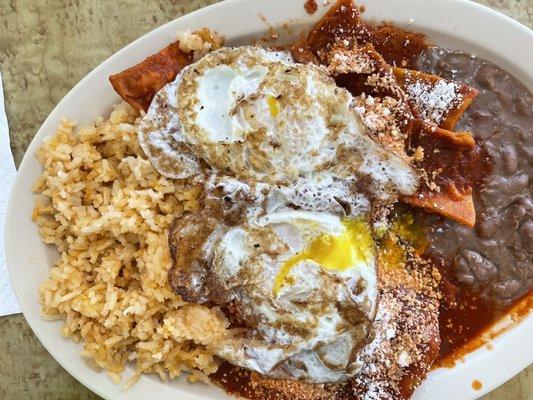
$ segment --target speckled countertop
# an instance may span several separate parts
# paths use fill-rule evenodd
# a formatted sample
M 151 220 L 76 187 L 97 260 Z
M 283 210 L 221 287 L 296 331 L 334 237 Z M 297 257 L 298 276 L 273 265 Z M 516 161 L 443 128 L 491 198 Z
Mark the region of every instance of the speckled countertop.
M 179 16 L 215 2 L 215 0 L 116 0 L 112 1 L 90 0 L 0 0 L 0 69 L 3 75 L 7 112 L 13 151 L 17 165 L 38 128 L 55 105 L 80 79 L 110 55 L 139 36 L 164 23 Z M 76 381 L 55 362 L 37 340 L 22 316 L 0 317 L 0 400 L 23 399 L 57 400 L 84 399 L 98 399 L 98 397 Z M 530 367 L 517 376 L 482 399 L 486 400 L 533 400 L 533 367 Z M 497 9 L 529 26 L 533 27 L 533 0 L 481 0 L 479 2 Z

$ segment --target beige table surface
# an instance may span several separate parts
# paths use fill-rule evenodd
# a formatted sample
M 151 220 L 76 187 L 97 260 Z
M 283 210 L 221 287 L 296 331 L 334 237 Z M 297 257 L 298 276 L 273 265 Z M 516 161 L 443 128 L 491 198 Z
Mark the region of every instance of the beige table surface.
M 14 156 L 18 166 L 30 141 L 45 118 L 62 97 L 85 75 L 109 56 L 141 35 L 166 22 L 203 6 L 211 4 L 213 0 L 0 0 L 0 69 L 3 75 L 7 112 Z M 21 315 L 0 318 L 0 400 L 23 399 L 55 400 L 86 399 L 98 399 L 98 397 L 80 384 L 57 364 L 38 341 Z M 533 366 L 482 399 L 486 400 L 533 400 Z M 503 12 L 529 26 L 533 27 L 533 0 L 481 0 L 480 2 Z

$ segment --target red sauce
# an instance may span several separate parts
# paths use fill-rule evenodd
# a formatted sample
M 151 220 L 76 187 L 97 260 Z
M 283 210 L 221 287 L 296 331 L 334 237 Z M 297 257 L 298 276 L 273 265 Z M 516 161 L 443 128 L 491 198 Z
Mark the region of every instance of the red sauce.
M 422 52 L 428 47 L 424 34 L 408 32 L 388 24 L 371 27 L 371 36 L 370 40 L 376 50 L 386 61 L 389 65 L 400 67 L 414 69 L 417 61 Z
M 532 309 L 532 295 L 529 293 L 513 305 L 507 308 L 497 307 L 494 301 L 488 297 L 479 295 L 473 287 L 455 282 L 449 273 L 451 266 L 445 265 L 440 268 L 443 279 L 441 287 L 444 296 L 439 315 L 439 322 L 441 341 L 439 355 L 435 364 L 436 367 L 450 367 L 465 355 L 483 345 L 488 345 L 487 340 L 502 332 L 492 332 L 491 328 L 502 318 L 509 316 L 516 322 L 522 320 Z M 448 151 L 439 146 L 439 151 L 447 154 L 429 152 L 424 159 L 425 170 L 442 169 L 444 173 L 437 176 L 435 180 L 438 186 L 445 187 L 452 182 L 461 189 L 468 187 L 479 187 L 485 177 L 492 172 L 492 162 L 484 149 L 481 141 L 477 140 L 473 149 L 466 149 L 462 152 Z M 416 69 L 417 61 L 428 45 L 423 34 L 407 32 L 399 28 L 386 24 L 373 27 L 370 40 L 376 49 L 389 64 Z M 418 136 L 416 139 L 430 149 L 432 143 L 425 143 L 431 140 L 429 136 Z
M 418 130 L 414 128 L 410 136 L 410 147 L 414 149 L 420 146 L 424 149 L 424 157 L 421 163 L 422 168 L 430 174 L 433 170 L 438 172 L 430 180 L 441 188 L 445 189 L 451 186 L 455 187 L 462 193 L 468 192 L 473 187 L 477 187 L 482 183 L 484 178 L 490 174 L 492 170 L 492 163 L 488 154 L 484 148 L 482 142 L 478 140 L 473 146 L 468 145 L 471 142 L 460 143 L 446 135 L 435 135 L 423 129 Z M 471 140 L 470 135 L 465 135 Z M 438 131 L 447 132 L 439 129 Z M 454 138 L 459 135 L 453 135 Z
M 314 14 L 317 10 L 318 9 L 318 5 L 316 0 L 307 0 L 304 5 L 305 10 L 310 14 Z
M 463 286 L 452 283 L 446 275 L 448 268 L 443 267 L 440 273 L 444 275 L 441 287 L 444 296 L 439 313 L 439 326 L 441 338 L 441 342 L 439 356 L 439 360 L 446 360 L 473 339 L 478 336 L 489 326 L 493 323 L 501 313 L 492 302 L 477 296 L 469 286 Z M 437 360 L 437 364 L 442 364 Z
M 140 63 L 121 72 L 110 76 L 109 79 L 116 92 L 135 109 L 147 111 L 156 92 L 160 90 L 167 83 L 173 81 L 179 72 L 191 62 L 191 56 L 183 52 L 179 47 L 179 42 L 174 42 L 169 45 L 155 54 L 150 56 Z
M 216 373 L 210 375 L 210 379 L 217 384 L 225 389 L 229 394 L 253 399 L 256 398 L 255 393 L 251 390 L 250 383 L 250 378 L 251 372 L 234 366 L 227 362 L 223 362 L 218 369 Z
M 482 388 L 482 384 L 479 380 L 476 380 L 472 381 L 472 388 L 477 391 L 481 390 Z
M 435 363 L 433 368 L 451 368 L 466 355 L 485 345 L 488 351 L 493 350 L 491 340 L 515 326 L 528 316 L 533 308 L 533 295 L 531 291 L 513 305 L 507 308 L 499 308 L 490 303 L 476 296 L 468 289 L 463 289 L 464 294 L 470 292 L 470 301 L 466 300 L 467 306 L 457 312 L 452 309 L 441 310 L 439 321 L 442 342 L 439 357 Z M 505 318 L 510 318 L 510 322 L 495 330 L 494 326 Z M 446 329 L 446 325 L 451 318 L 457 330 Z
M 440 268 L 443 279 L 441 285 L 443 296 L 439 318 L 441 342 L 435 367 L 449 367 L 466 354 L 483 345 L 491 346 L 486 341 L 503 331 L 487 333 L 501 318 L 511 316 L 516 323 L 527 316 L 531 309 L 533 296 L 529 293 L 512 307 L 500 308 L 489 298 L 480 295 L 470 286 L 458 284 L 450 275 L 450 266 L 445 265 Z M 372 26 L 369 41 L 390 65 L 414 69 L 423 51 L 428 47 L 423 34 L 411 33 L 389 25 Z M 492 166 L 486 153 L 478 143 L 474 148 L 465 149 L 464 154 L 450 151 L 445 157 L 441 154 L 430 157 L 425 161 L 433 164 L 434 169 L 443 168 L 449 171 L 437 179 L 447 179 L 459 184 L 460 187 L 475 186 L 490 172 Z M 217 372 L 211 376 L 214 382 L 225 388 L 229 393 L 248 398 L 266 400 L 277 398 L 288 398 L 281 381 L 273 388 L 259 375 L 224 362 Z M 366 41 L 365 30 L 360 27 L 356 14 L 359 10 L 351 10 L 352 14 L 341 12 L 343 4 L 352 4 L 351 2 L 340 0 L 327 15 L 326 19 L 334 20 L 335 24 L 329 23 L 330 30 L 325 30 L 319 25 L 312 30 L 309 37 L 312 45 L 305 48 L 306 53 L 316 57 L 317 50 L 325 48 L 332 43 L 333 38 L 342 39 L 342 32 L 350 36 L 357 36 L 362 43 Z M 406 393 L 401 395 L 407 399 L 426 372 L 422 371 L 419 378 L 418 374 L 411 375 L 416 382 L 406 382 Z M 352 398 L 354 393 L 337 386 L 337 398 Z M 311 14 L 317 11 L 317 3 L 313 0 L 307 0 L 305 4 L 306 11 Z M 475 390 L 482 390 L 482 382 L 474 380 L 471 387 Z M 447 181 L 439 182 L 439 186 L 446 186 Z M 418 140 L 422 142 L 428 138 L 420 136 Z M 341 30 L 345 26 L 350 26 L 349 30 Z M 451 156 L 460 158 L 451 160 Z

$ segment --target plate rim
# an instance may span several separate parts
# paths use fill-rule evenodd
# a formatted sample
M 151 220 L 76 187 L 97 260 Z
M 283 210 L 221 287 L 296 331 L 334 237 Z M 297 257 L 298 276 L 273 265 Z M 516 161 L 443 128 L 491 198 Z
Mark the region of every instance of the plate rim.
M 108 57 L 81 79 L 77 84 L 72 87 L 50 112 L 37 131 L 29 145 L 20 163 L 8 202 L 5 227 L 5 247 L 6 261 L 10 278 L 14 282 L 13 276 L 16 274 L 13 261 L 16 257 L 12 252 L 11 243 L 13 232 L 16 228 L 15 221 L 11 218 L 16 208 L 15 196 L 25 184 L 23 180 L 30 161 L 34 156 L 35 151 L 40 145 L 45 137 L 49 137 L 53 132 L 46 133 L 45 129 L 57 113 L 79 90 L 99 72 L 114 61 L 119 59 L 130 50 L 135 48 L 142 42 L 153 36 L 159 35 L 180 20 L 191 20 L 200 16 L 205 13 L 214 13 L 218 10 L 238 8 L 239 4 L 250 2 L 252 0 L 224 0 L 183 15 L 155 28 L 139 37 Z M 24 301 L 19 288 L 13 285 L 14 291 L 25 318 L 33 332 L 52 357 L 73 377 L 90 390 L 104 398 L 109 398 L 107 393 L 96 386 L 96 382 L 92 382 L 79 373 L 73 372 L 71 366 L 59 360 L 54 354 L 57 350 L 42 337 L 30 312 L 28 304 Z M 506 15 L 487 6 L 467 0 L 441 0 L 441 2 L 454 7 L 464 7 L 484 13 L 500 20 L 504 23 L 528 35 L 533 41 L 533 31 L 526 26 Z M 517 374 L 523 369 L 509 368 L 508 373 L 502 375 L 496 384 L 484 385 L 484 388 L 468 398 L 473 399 L 492 390 Z M 519 324 L 504 332 L 494 340 L 509 338 L 511 333 L 518 330 L 517 328 L 524 325 L 533 326 L 533 319 L 531 313 Z M 465 357 L 465 364 L 480 351 L 476 350 Z M 425 0 L 408 0 L 409 3 L 425 3 Z M 359 3 L 366 3 L 366 1 L 359 1 Z M 262 0 L 254 0 L 259 3 Z M 304 0 L 297 0 L 303 3 Z M 397 4 L 401 2 L 397 0 Z

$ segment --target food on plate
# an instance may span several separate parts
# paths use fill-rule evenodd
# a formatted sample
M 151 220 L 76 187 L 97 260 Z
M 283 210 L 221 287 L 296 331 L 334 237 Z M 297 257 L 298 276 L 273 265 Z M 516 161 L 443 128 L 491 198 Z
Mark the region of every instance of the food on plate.
M 122 98 L 137 110 L 147 110 L 152 100 L 154 93 L 158 91 L 168 82 L 174 79 L 178 73 L 194 59 L 200 57 L 210 50 L 218 49 L 222 44 L 222 40 L 205 28 L 193 33 L 187 32 L 180 32 L 179 41 L 172 43 L 158 53 L 149 57 L 141 63 L 117 74 L 110 76 L 110 81 L 113 87 Z M 147 69 L 151 72 L 146 74 Z
M 409 138 L 410 146 L 416 148 L 422 148 L 424 156 L 420 162 L 424 172 L 421 184 L 415 194 L 403 197 L 402 200 L 416 207 L 420 207 L 432 212 L 438 213 L 472 228 L 476 220 L 476 214 L 473 201 L 473 192 L 472 187 L 481 182 L 486 172 L 491 170 L 491 162 L 485 150 L 474 139 L 469 132 L 452 132 L 418 120 L 414 125 Z
M 433 122 L 443 129 L 453 130 L 461 116 L 466 110 L 477 95 L 478 91 L 470 86 L 446 80 L 438 76 L 425 73 L 418 71 L 394 67 L 393 71 L 395 78 L 406 94 L 411 107 L 415 110 L 422 119 Z
M 347 186 L 368 186 L 367 190 L 380 199 L 394 198 L 397 193 L 410 194 L 416 189 L 417 177 L 409 162 L 381 148 L 366 135 L 351 104 L 353 98 L 346 90 L 337 87 L 329 75 L 311 65 L 295 64 L 288 54 L 272 52 L 252 47 L 240 47 L 212 52 L 183 70 L 181 74 L 158 93 L 140 125 L 139 142 L 158 171 L 166 176 L 178 179 L 191 177 L 204 173 L 207 167 L 238 179 L 275 185 L 286 185 L 301 179 L 311 182 L 327 179 L 343 182 Z M 365 185 L 357 183 L 364 180 L 370 183 Z
M 75 132 L 75 122 L 64 120 L 53 137 L 46 140 L 37 155 L 45 170 L 34 186 L 34 191 L 39 194 L 33 216 L 44 242 L 55 246 L 62 255 L 50 272 L 50 278 L 42 284 L 39 295 L 43 313 L 49 319 L 65 318 L 62 335 L 84 343 L 82 356 L 86 357 L 90 366 L 98 370 L 103 369 L 118 383 L 126 362 L 134 361 L 138 372 L 158 373 L 162 378 L 179 376 L 184 368 L 209 373 L 216 371 L 218 363 L 207 347 L 228 334 L 227 323 L 217 311 L 188 304 L 176 297 L 167 283 L 171 260 L 167 244 L 167 231 L 177 211 L 197 208 L 199 188 L 168 179 L 158 174 L 144 155 L 136 138 L 138 113 L 127 104 L 116 106 L 108 120 L 99 119 L 94 125 Z M 132 384 L 139 375 L 127 378 Z
M 242 328 L 244 333 L 220 342 L 215 350 L 216 355 L 233 364 L 275 378 L 289 378 L 318 382 L 332 382 L 343 381 L 359 372 L 358 352 L 369 340 L 377 302 L 377 276 L 372 236 L 366 222 L 355 219 L 346 219 L 330 214 L 296 210 L 282 210 L 255 217 L 247 217 L 237 226 L 226 225 L 224 221 L 212 216 L 211 210 L 189 214 L 176 220 L 169 232 L 170 247 L 174 262 L 170 277 L 171 286 L 187 301 L 220 306 L 231 323 Z M 192 252 L 186 243 L 193 240 L 195 247 L 203 250 Z
M 61 255 L 39 293 L 45 317 L 65 319 L 62 335 L 84 343 L 83 355 L 94 368 L 103 369 L 118 383 L 128 362 L 135 363 L 135 372 L 124 384 L 130 386 L 144 373 L 156 373 L 164 380 L 189 371 L 189 379 L 211 381 L 232 394 L 251 399 L 408 399 L 430 369 L 494 321 L 510 305 L 531 292 L 532 280 L 530 158 L 532 97 L 525 87 L 500 68 L 469 55 L 428 46 L 423 36 L 388 25 L 373 26 L 365 22 L 353 0 L 337 0 L 310 31 L 294 43 L 275 48 L 252 46 L 228 47 L 209 29 L 178 33 L 178 40 L 140 63 L 110 77 L 111 84 L 126 103 L 118 104 L 107 119 L 75 132 L 75 123 L 64 119 L 55 135 L 45 141 L 37 156 L 44 170 L 34 188 L 38 196 L 33 216 L 44 242 L 55 245 Z

